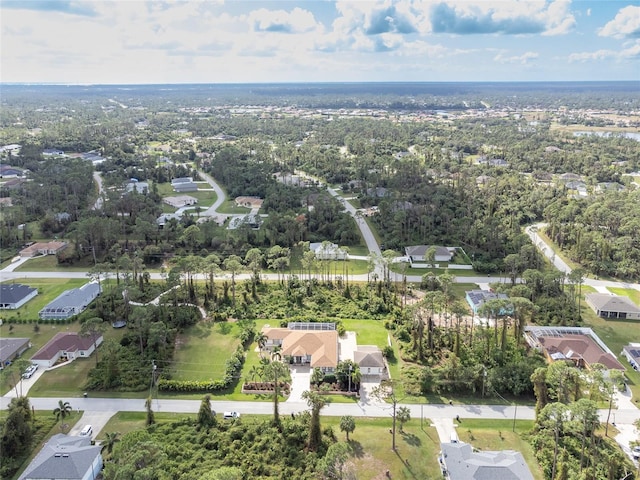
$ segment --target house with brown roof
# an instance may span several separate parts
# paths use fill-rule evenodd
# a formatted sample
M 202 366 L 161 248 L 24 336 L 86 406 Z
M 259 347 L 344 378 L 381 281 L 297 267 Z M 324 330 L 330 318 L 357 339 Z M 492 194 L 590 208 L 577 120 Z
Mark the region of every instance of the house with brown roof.
M 592 364 L 601 364 L 610 370 L 625 371 L 624 367 L 612 352 L 590 328 L 576 327 L 545 327 L 527 326 L 525 330 L 525 338 L 532 347 L 542 352 L 550 363 L 557 361 L 569 361 L 579 368 L 591 369 Z
M 37 255 L 55 255 L 59 252 L 66 248 L 67 244 L 66 242 L 56 241 L 49 242 L 39 242 L 35 243 L 20 251 L 19 255 L 22 257 L 33 257 Z
M 59 332 L 39 350 L 34 355 L 31 359 L 32 363 L 48 368 L 54 365 L 61 359 L 68 361 L 72 361 L 78 358 L 88 358 L 103 341 L 103 337 L 101 334 L 95 341 L 90 337 L 81 336 L 75 332 Z
M 629 319 L 640 320 L 640 308 L 632 301 L 628 297 L 602 293 L 592 293 L 585 296 L 585 301 L 599 317 L 607 319 Z
M 290 358 L 292 364 L 308 365 L 313 368 L 318 368 L 325 372 L 333 372 L 338 365 L 338 333 L 335 329 L 335 324 L 324 324 L 320 323 L 314 324 L 294 323 L 289 324 L 288 328 L 274 328 L 264 327 L 262 331 L 267 337 L 265 348 L 271 351 L 278 347 L 283 358 Z M 315 325 L 317 329 L 312 330 L 310 326 Z M 328 325 L 333 325 L 333 329 L 329 329 Z

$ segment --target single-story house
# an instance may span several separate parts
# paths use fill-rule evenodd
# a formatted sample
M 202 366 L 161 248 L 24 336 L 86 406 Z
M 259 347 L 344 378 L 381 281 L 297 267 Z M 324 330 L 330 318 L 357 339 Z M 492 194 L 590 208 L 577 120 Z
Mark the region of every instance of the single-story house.
M 9 364 L 16 358 L 18 357 L 25 351 L 32 346 L 29 338 L 0 338 L 0 369 Z
M 586 295 L 585 299 L 587 303 L 599 317 L 607 319 L 629 319 L 640 320 L 640 308 L 632 301 L 628 297 L 602 293 L 592 293 Z
M 168 214 L 163 214 L 156 219 L 156 224 L 161 228 L 165 226 L 170 220 L 174 219 L 179 222 L 182 216 L 181 215 L 177 215 L 174 213 L 170 213 Z
M 359 367 L 362 376 L 374 376 L 380 379 L 387 376 L 387 368 L 381 351 L 377 346 L 369 345 L 360 345 L 354 352 L 354 361 Z
M 61 151 L 63 150 L 52 148 L 54 149 L 44 149 L 42 153 L 42 155 L 47 156 L 53 156 L 64 155 L 64 151 Z
M 270 351 L 277 346 L 281 348 L 280 352 L 283 358 L 290 357 L 293 364 L 307 364 L 314 368 L 319 368 L 325 372 L 333 372 L 338 365 L 338 333 L 335 329 L 335 324 L 305 324 L 299 325 L 291 323 L 287 328 L 273 328 L 265 327 L 261 330 L 267 337 L 265 348 Z M 325 326 L 333 325 L 333 329 L 319 329 Z M 310 329 L 298 329 L 306 327 Z
M 48 440 L 19 478 L 19 480 L 43 480 L 48 479 L 83 480 L 93 480 L 98 478 L 103 466 L 103 461 L 101 453 L 101 446 L 92 444 L 91 436 L 70 436 L 63 434 L 56 434 Z
M 81 336 L 75 332 L 58 332 L 51 340 L 35 353 L 31 359 L 32 363 L 48 368 L 54 365 L 62 358 L 71 361 L 77 358 L 88 358 L 103 341 L 103 336 L 101 335 L 94 341 L 92 337 Z
M 469 443 L 454 442 L 456 443 L 441 443 L 442 455 L 441 459 L 443 471 L 449 480 L 484 480 L 488 479 L 501 480 L 534 480 L 533 476 L 521 453 L 513 450 L 493 451 L 475 451 Z
M 0 285 L 0 309 L 17 309 L 33 298 L 38 294 L 38 290 L 29 286 L 17 283 L 13 283 L 9 284 L 4 284 Z
M 3 178 L 7 178 L 20 177 L 25 173 L 21 169 L 7 165 L 0 165 L 0 177 Z
M 473 290 L 465 292 L 465 298 L 472 309 L 474 314 L 477 314 L 481 308 L 487 301 L 494 300 L 508 300 L 508 295 L 501 293 L 496 293 L 489 290 Z M 513 308 L 511 307 L 500 309 L 499 315 L 507 315 L 513 312 Z
M 405 254 L 409 259 L 411 263 L 429 261 L 427 257 L 427 253 L 432 247 L 428 245 L 415 245 L 405 247 Z M 435 250 L 434 261 L 439 262 L 450 262 L 455 252 L 455 248 L 451 248 L 440 246 L 433 246 Z
M 0 146 L 0 153 L 17 153 L 21 150 L 21 145 L 17 144 L 7 144 L 9 145 Z
M 62 250 L 67 247 L 67 242 L 57 241 L 51 241 L 49 242 L 39 242 L 35 243 L 20 251 L 19 254 L 22 257 L 33 257 L 37 255 L 55 255 Z
M 137 181 L 135 182 L 130 182 L 125 185 L 125 194 L 131 193 L 135 192 L 141 194 L 146 194 L 150 191 L 148 182 L 141 182 Z
M 98 297 L 101 292 L 101 286 L 96 282 L 89 282 L 81 287 L 65 291 L 44 307 L 39 313 L 40 319 L 65 319 L 82 312 L 94 299 Z
M 640 343 L 630 343 L 623 347 L 622 353 L 627 359 L 631 365 L 634 370 L 640 371 Z
M 194 197 L 187 195 L 181 195 L 177 196 L 164 197 L 163 202 L 175 208 L 178 208 L 191 205 L 194 205 L 198 203 L 198 199 Z
M 182 193 L 182 192 L 197 191 L 198 187 L 193 181 L 192 177 L 181 177 L 179 178 L 172 179 L 171 184 L 174 190 L 174 191 Z
M 309 244 L 309 249 L 315 253 L 315 258 L 321 260 L 345 260 L 349 257 L 346 251 L 335 244 L 330 242 L 315 242 Z
M 592 365 L 596 363 L 604 365 L 607 369 L 622 371 L 626 370 L 613 353 L 590 328 L 578 327 L 550 327 L 527 326 L 525 330 L 525 338 L 530 346 L 542 352 L 550 363 L 560 360 L 570 361 L 580 368 L 590 369 Z

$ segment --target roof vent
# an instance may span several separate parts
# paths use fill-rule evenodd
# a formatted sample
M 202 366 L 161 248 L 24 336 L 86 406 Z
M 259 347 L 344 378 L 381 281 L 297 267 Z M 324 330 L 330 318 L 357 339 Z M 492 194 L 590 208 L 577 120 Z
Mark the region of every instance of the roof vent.
M 58 453 L 57 453 L 53 456 L 56 458 L 60 458 L 62 455 Z
M 64 458 L 68 458 L 69 456 L 69 454 L 63 454 L 62 457 Z

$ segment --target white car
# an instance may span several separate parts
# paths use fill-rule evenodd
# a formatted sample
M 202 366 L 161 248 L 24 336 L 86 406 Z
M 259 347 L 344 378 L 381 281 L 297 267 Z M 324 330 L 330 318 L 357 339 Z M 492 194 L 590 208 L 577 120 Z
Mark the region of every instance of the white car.
M 31 378 L 38 368 L 38 365 L 34 364 L 32 364 L 32 365 L 28 367 L 24 373 L 22 374 L 22 378 L 27 379 Z
M 223 413 L 223 418 L 226 419 L 236 419 L 241 417 L 239 416 L 241 416 L 239 412 L 232 411 L 228 411 Z
M 92 432 L 92 426 L 90 425 L 86 425 L 84 426 L 80 433 L 81 436 L 87 436 L 91 434 Z
M 632 454 L 633 458 L 637 460 L 640 459 L 640 446 L 636 446 L 632 448 Z

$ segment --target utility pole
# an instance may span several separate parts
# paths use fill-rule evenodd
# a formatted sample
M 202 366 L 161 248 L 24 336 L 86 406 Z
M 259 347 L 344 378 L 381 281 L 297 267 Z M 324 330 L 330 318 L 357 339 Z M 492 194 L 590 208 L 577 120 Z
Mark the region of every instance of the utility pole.
M 351 378 L 352 366 L 353 365 L 349 364 L 349 368 L 348 385 L 348 391 L 350 394 L 351 390 Z

